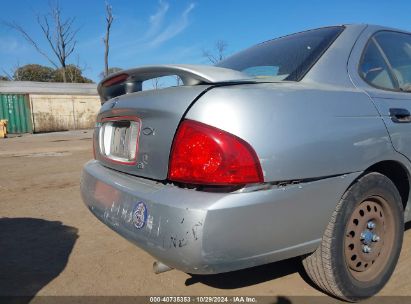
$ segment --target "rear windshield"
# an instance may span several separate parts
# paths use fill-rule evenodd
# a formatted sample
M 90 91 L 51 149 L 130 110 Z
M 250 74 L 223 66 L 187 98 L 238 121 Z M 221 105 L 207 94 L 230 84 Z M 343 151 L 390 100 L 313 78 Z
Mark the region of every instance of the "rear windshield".
M 344 26 L 336 26 L 317 29 L 294 34 L 265 42 L 252 47 L 236 54 L 220 62 L 216 66 L 240 71 L 257 78 L 270 78 L 266 80 L 276 80 L 299 81 L 308 71 L 328 48 L 343 30 Z

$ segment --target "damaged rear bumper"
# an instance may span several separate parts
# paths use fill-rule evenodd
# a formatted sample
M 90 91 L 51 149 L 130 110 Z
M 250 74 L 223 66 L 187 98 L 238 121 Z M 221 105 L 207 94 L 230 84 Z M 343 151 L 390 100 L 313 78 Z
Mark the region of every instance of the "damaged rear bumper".
M 231 271 L 268 263 L 304 254 L 314 250 L 318 245 L 335 206 L 347 187 L 361 173 L 356 173 L 283 187 L 272 186 L 264 190 L 233 193 L 214 193 L 185 189 L 121 173 L 104 167 L 96 161 L 90 161 L 84 167 L 81 184 L 81 191 L 84 202 L 95 216 L 115 231 L 169 266 L 188 273 L 207 274 Z

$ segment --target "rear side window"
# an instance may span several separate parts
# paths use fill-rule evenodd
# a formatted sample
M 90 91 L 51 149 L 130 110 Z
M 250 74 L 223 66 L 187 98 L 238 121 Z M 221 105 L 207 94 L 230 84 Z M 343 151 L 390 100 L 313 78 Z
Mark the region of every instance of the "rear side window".
M 411 35 L 402 33 L 386 31 L 382 31 L 377 33 L 373 36 L 365 49 L 360 67 L 360 73 L 364 80 L 374 86 L 385 89 L 406 91 L 411 93 Z
M 220 62 L 217 66 L 237 70 L 257 78 L 270 78 L 270 80 L 280 80 L 299 81 L 310 69 L 345 28 L 342 26 L 336 26 L 317 29 L 290 35 L 265 42 L 252 47 L 236 54 Z
M 393 79 L 386 62 L 383 57 L 374 40 L 370 40 L 367 46 L 363 55 L 363 59 L 360 66 L 360 73 L 363 79 L 373 86 L 380 88 L 393 90 L 395 88 Z

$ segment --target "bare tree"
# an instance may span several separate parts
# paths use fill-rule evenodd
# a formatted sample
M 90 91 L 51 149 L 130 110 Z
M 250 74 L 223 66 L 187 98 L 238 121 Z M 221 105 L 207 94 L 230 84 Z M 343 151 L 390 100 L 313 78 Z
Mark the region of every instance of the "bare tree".
M 19 80 L 17 79 L 13 79 L 13 75 L 5 70 L 6 69 L 2 69 L 2 72 L 6 75 L 4 76 L 10 80 Z
M 176 86 L 180 86 L 183 85 L 183 82 L 180 76 L 176 75 L 175 76 Z
M 57 61 L 50 56 L 49 53 L 40 47 L 38 42 L 34 40 L 30 34 L 20 25 L 16 21 L 6 22 L 4 24 L 17 31 L 42 55 L 56 68 L 61 68 L 63 81 L 67 82 L 66 72 L 67 60 L 74 50 L 77 42 L 76 37 L 79 29 L 75 29 L 73 25 L 75 19 L 74 17 L 65 19 L 62 19 L 61 10 L 57 1 L 53 6 L 50 7 L 50 13 L 43 15 L 37 15 L 37 22 L 41 29 L 51 49 L 51 52 L 57 57 Z
M 219 62 L 225 58 L 225 52 L 228 45 L 226 41 L 222 40 L 217 40 L 214 46 L 215 52 L 204 49 L 203 50 L 203 57 L 207 58 L 212 64 L 215 64 Z
M 151 82 L 153 89 L 159 89 L 163 87 L 165 85 L 161 82 L 161 78 L 158 77 L 156 78 L 151 79 Z
M 2 71 L 4 74 L 7 79 L 8 77 L 8 80 L 21 80 L 19 79 L 13 79 L 13 71 L 17 70 L 19 66 L 18 64 L 17 66 L 16 66 L 10 70 L 12 71 L 10 72 L 9 72 L 4 69 L 2 69 Z
M 2 69 L 3 72 L 9 80 L 20 81 L 21 79 L 20 74 L 19 76 L 19 71 L 21 67 L 20 63 L 18 60 L 17 62 L 10 70 L 10 72 L 8 72 L 4 69 Z
M 108 57 L 109 53 L 109 39 L 111 26 L 114 19 L 112 12 L 112 7 L 107 1 L 105 5 L 106 7 L 106 31 L 105 38 L 103 38 L 103 42 L 105 46 L 105 53 L 104 58 L 105 64 L 104 75 L 107 76 L 109 71 Z

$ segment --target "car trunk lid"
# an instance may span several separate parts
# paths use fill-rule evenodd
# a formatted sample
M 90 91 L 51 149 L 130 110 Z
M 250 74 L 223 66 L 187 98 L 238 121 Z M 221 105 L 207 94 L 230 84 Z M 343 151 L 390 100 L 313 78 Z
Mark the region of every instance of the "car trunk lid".
M 103 104 L 97 119 L 94 138 L 94 143 L 96 158 L 106 166 L 116 170 L 140 176 L 163 181 L 167 178 L 169 155 L 174 135 L 183 116 L 194 100 L 212 86 L 210 85 L 172 87 L 163 89 L 143 91 L 138 93 L 128 94 L 117 97 Z

